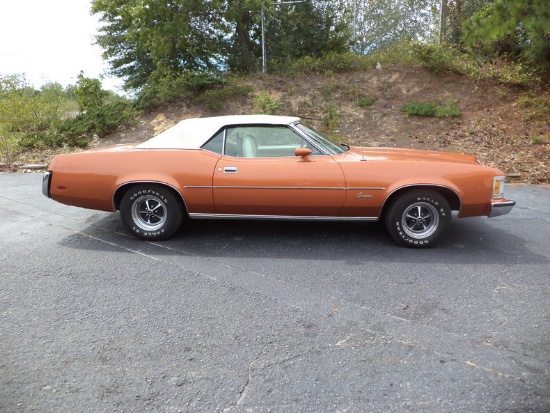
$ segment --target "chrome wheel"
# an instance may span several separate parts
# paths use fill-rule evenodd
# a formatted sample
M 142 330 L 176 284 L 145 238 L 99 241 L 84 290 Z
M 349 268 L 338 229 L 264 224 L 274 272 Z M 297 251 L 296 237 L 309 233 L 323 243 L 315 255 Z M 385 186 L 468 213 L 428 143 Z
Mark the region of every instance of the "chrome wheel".
M 127 189 L 122 196 L 120 206 L 120 216 L 123 223 L 133 234 L 139 238 L 158 241 L 163 240 L 171 236 L 181 225 L 185 211 L 183 201 L 178 195 L 169 188 L 161 185 L 150 184 L 132 185 Z
M 410 237 L 414 239 L 425 239 L 434 233 L 437 229 L 439 225 L 439 215 L 437 209 L 432 204 L 425 202 L 419 202 L 411 205 L 403 212 L 402 219 L 402 227 L 404 232 Z
M 167 211 L 165 203 L 161 199 L 156 196 L 147 194 L 148 195 L 143 195 L 134 200 L 131 209 L 131 213 L 132 221 L 140 228 L 145 231 L 155 231 L 163 227 L 167 218 Z
M 389 206 L 385 216 L 386 226 L 391 236 L 400 244 L 407 247 L 416 248 L 426 248 L 435 245 L 445 231 L 449 228 L 452 216 L 449 204 L 443 196 L 434 190 L 426 189 L 409 190 L 395 197 Z

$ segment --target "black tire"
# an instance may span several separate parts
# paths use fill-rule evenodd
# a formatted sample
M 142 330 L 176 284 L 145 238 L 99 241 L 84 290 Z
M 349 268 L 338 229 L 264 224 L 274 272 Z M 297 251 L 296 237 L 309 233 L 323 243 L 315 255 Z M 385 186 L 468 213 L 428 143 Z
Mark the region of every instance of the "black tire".
M 150 240 L 162 240 L 171 236 L 181 225 L 184 213 L 182 203 L 170 190 L 164 187 L 156 185 L 138 185 L 132 187 L 124 193 L 121 202 L 120 209 L 121 219 L 124 225 L 129 229 L 131 233 L 139 238 Z
M 419 189 L 401 195 L 393 201 L 388 210 L 385 218 L 386 228 L 395 241 L 404 246 L 415 248 L 427 248 L 435 245 L 450 226 L 452 218 L 451 209 L 446 199 L 436 191 Z

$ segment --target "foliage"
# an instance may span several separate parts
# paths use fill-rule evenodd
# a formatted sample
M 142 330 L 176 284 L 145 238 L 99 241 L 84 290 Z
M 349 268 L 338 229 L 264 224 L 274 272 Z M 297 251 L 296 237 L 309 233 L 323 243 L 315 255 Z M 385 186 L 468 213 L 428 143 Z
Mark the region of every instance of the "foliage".
M 541 80 L 534 69 L 528 65 L 520 61 L 512 61 L 505 56 L 482 63 L 477 62 L 468 55 L 459 51 L 456 47 L 445 43 L 440 45 L 430 45 L 419 43 L 412 43 L 411 48 L 412 52 L 417 59 L 426 67 L 438 75 L 442 75 L 445 73 L 455 73 L 465 75 L 475 80 L 492 80 L 504 84 L 514 85 L 537 86 Z
M 109 93 L 102 89 L 101 81 L 98 79 L 86 78 L 82 72 L 79 73 L 76 86 L 73 90 L 74 95 L 75 94 L 80 112 L 83 112 L 97 108 L 102 106 Z
M 215 68 L 220 63 L 216 56 L 220 54 L 224 35 L 217 24 L 221 19 L 218 0 L 194 1 L 186 0 L 154 1 L 92 0 L 92 12 L 101 15 L 100 19 L 103 24 L 97 39 L 98 43 L 104 50 L 104 58 L 108 60 L 113 74 L 125 79 L 126 89 L 138 89 L 147 84 L 151 76 L 162 78 L 171 74 L 189 71 L 201 71 Z
M 266 92 L 262 92 L 257 96 L 254 99 L 255 106 L 259 108 L 261 114 L 275 115 L 282 109 L 283 105 L 279 99 L 273 98 Z
M 429 69 L 438 75 L 442 75 L 446 72 L 451 72 L 463 74 L 467 73 L 471 64 L 467 57 L 452 46 L 448 44 L 434 45 L 419 43 L 413 43 L 411 46 L 412 51 L 416 58 L 424 64 Z
M 246 95 L 252 91 L 252 87 L 238 85 L 232 82 L 229 82 L 221 87 L 208 90 L 193 100 L 193 103 L 202 104 L 208 109 L 214 111 L 218 111 L 222 108 L 222 104 L 227 100 L 239 96 Z
M 531 92 L 529 92 L 521 97 L 518 102 L 519 107 L 526 110 L 526 114 L 523 116 L 525 120 L 530 121 L 536 120 L 545 122 L 550 124 L 550 103 L 546 99 L 541 96 L 538 96 Z
M 61 85 L 56 83 L 47 83 L 39 91 L 29 86 L 24 76 L 20 75 L 11 75 L 0 79 L 0 152 L 4 160 L 9 163 L 19 148 L 20 139 L 29 133 L 40 134 L 49 134 L 54 132 L 59 126 L 78 107 L 69 92 L 63 89 Z
M 323 125 L 324 130 L 328 132 L 333 132 L 337 129 L 340 124 L 341 118 L 341 113 L 340 109 L 335 105 L 331 104 L 326 106 L 323 110 L 323 115 L 322 119 Z
M 226 83 L 225 79 L 211 72 L 187 72 L 178 75 L 174 73 L 160 78 L 152 78 L 149 83 L 142 87 L 138 95 L 136 102 L 136 107 L 140 109 L 146 109 L 181 99 L 190 99 L 196 94 L 205 92 L 207 90 L 222 86 Z
M 9 162 L 15 152 L 20 149 L 72 146 L 82 147 L 87 145 L 92 136 L 103 136 L 115 130 L 121 125 L 130 124 L 136 119 L 137 113 L 131 101 L 117 97 L 113 93 L 102 90 L 99 80 L 85 78 L 81 72 L 77 84 L 64 90 L 60 84 L 48 83 L 39 90 L 35 90 L 28 85 L 23 75 L 13 75 L 0 79 L 0 150 L 3 156 Z M 74 117 L 77 112 L 77 107 L 81 111 Z
M 375 103 L 376 99 L 376 98 L 371 96 L 367 96 L 365 97 L 359 97 L 357 101 L 357 106 L 362 107 L 367 107 L 371 106 Z
M 75 106 L 61 86 L 56 83 L 49 83 L 43 86 L 39 91 L 35 90 L 28 85 L 23 75 L 13 75 L 0 79 L 0 123 L 5 131 L 14 132 L 21 132 L 29 130 L 42 130 L 55 129 L 62 120 L 67 111 L 74 110 Z
M 115 131 L 122 125 L 130 125 L 134 123 L 137 118 L 138 113 L 131 103 L 123 100 L 115 102 L 101 105 L 80 113 L 74 118 L 67 119 L 60 124 L 56 130 L 50 131 L 33 132 L 25 134 L 19 141 L 19 146 L 26 149 L 64 147 L 62 146 L 86 147 L 93 136 L 103 137 Z
M 530 65 L 520 60 L 511 60 L 505 56 L 483 64 L 471 65 L 471 69 L 468 75 L 475 79 L 486 79 L 495 81 L 504 84 L 537 88 L 541 82 L 541 78 L 538 71 Z
M 207 0 L 203 1 L 181 0 L 142 0 L 130 2 L 119 0 L 92 0 L 92 13 L 98 14 L 103 25 L 97 39 L 98 43 L 104 50 L 104 57 L 110 64 L 112 74 L 124 79 L 127 90 L 154 89 L 145 91 L 148 96 L 157 96 L 155 88 L 161 83 L 161 79 L 176 77 L 188 72 L 213 72 L 227 70 L 246 73 L 259 69 L 261 56 L 261 18 L 263 9 L 268 30 L 266 38 L 268 52 L 275 60 L 300 57 L 308 55 L 317 57 L 330 52 L 344 52 L 347 48 L 349 36 L 347 24 L 334 1 L 320 0 L 289 4 L 280 4 L 259 0 Z
M 17 150 L 17 146 L 18 140 L 15 134 L 11 132 L 4 130 L 0 124 L 0 160 L 9 165 L 11 165 L 13 157 Z
M 129 125 L 133 124 L 138 114 L 131 103 L 122 101 L 102 105 L 81 113 L 76 116 L 76 118 L 67 120 L 57 129 L 60 133 L 69 137 L 82 136 L 88 136 L 90 139 L 94 134 L 101 138 L 115 131 L 122 125 Z
M 460 116 L 461 114 L 460 110 L 458 106 L 458 101 L 454 100 L 446 100 L 448 101 L 432 102 L 412 102 L 404 105 L 399 109 L 409 115 L 432 117 L 439 117 L 444 118 Z
M 442 13 L 441 30 L 439 42 L 451 44 L 462 50 L 463 26 L 465 22 L 473 16 L 476 12 L 494 1 L 495 0 L 447 0 L 442 3 L 443 8 Z
M 533 145 L 539 145 L 544 143 L 544 137 L 539 135 L 540 136 L 532 136 L 530 139 L 530 143 Z
M 219 27 L 225 34 L 225 41 L 220 43 L 221 49 L 218 54 L 222 56 L 230 71 L 237 73 L 248 73 L 256 70 L 260 67 L 261 47 L 261 20 L 262 0 L 222 0 L 220 6 L 221 15 L 223 16 L 219 21 Z M 270 8 L 270 2 L 264 2 L 264 7 Z
M 88 146 L 89 142 L 88 138 L 85 136 L 67 136 L 54 132 L 35 132 L 26 134 L 18 140 L 17 147 L 24 149 L 35 149 L 58 148 L 67 146 L 72 147 L 84 148 Z
M 427 42 L 431 41 L 434 31 L 430 28 L 435 26 L 437 14 L 437 3 L 432 0 L 372 0 L 368 1 L 353 2 L 355 13 L 352 13 L 355 25 L 352 40 L 352 48 L 360 54 L 364 54 L 393 47 L 400 42 L 422 41 Z
M 350 52 L 344 53 L 332 53 L 319 57 L 306 56 L 289 62 L 276 62 L 276 71 L 281 72 L 286 72 L 291 74 L 300 73 L 298 74 L 319 73 L 323 73 L 328 74 L 345 72 L 357 69 L 362 59 L 357 55 Z
M 292 61 L 297 58 L 306 56 L 314 58 L 345 53 L 349 47 L 349 39 L 351 35 L 348 22 L 338 15 L 337 2 L 324 0 L 313 3 L 309 1 L 295 4 L 284 4 L 278 5 L 273 9 L 268 17 L 267 32 L 268 33 L 266 42 L 270 60 L 279 64 Z
M 375 69 L 379 63 L 383 67 L 388 65 L 399 64 L 404 65 L 416 63 L 417 59 L 412 52 L 410 42 L 401 42 L 386 49 L 376 50 L 366 54 L 359 54 L 349 51 L 341 53 L 333 52 L 325 54 L 318 58 L 309 56 L 295 59 L 293 61 L 280 63 L 276 67 L 276 71 L 280 73 L 297 74 L 323 73 L 329 75 L 337 73 Z
M 505 55 L 524 58 L 528 62 L 542 69 L 550 69 L 550 6 L 547 0 L 496 0 L 480 10 L 464 23 L 464 41 L 465 45 L 471 53 L 481 59 L 486 59 Z

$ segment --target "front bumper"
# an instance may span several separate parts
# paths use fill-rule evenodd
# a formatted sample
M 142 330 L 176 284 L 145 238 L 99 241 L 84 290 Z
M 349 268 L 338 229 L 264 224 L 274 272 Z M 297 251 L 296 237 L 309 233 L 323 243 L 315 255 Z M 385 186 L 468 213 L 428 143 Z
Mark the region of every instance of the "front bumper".
M 491 210 L 488 216 L 489 217 L 495 217 L 507 214 L 511 211 L 514 206 L 515 206 L 516 202 L 512 200 L 503 200 L 505 201 L 493 202 L 491 204 Z
M 42 187 L 42 191 L 43 195 L 49 198 L 50 198 L 50 188 L 51 182 L 52 172 L 48 171 L 46 172 L 45 172 L 43 176 Z

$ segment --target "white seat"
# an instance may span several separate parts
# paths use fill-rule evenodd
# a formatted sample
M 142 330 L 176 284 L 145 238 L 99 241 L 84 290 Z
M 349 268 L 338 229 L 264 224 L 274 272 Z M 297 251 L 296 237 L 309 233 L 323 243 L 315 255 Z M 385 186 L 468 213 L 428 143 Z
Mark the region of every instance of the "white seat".
M 244 157 L 248 158 L 252 158 L 256 157 L 257 153 L 257 149 L 256 144 L 251 136 L 248 135 L 243 138 L 242 147 L 243 158 Z

